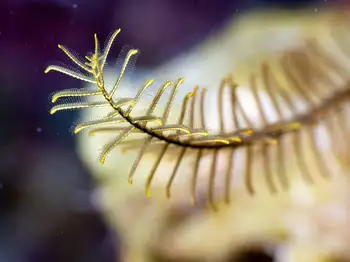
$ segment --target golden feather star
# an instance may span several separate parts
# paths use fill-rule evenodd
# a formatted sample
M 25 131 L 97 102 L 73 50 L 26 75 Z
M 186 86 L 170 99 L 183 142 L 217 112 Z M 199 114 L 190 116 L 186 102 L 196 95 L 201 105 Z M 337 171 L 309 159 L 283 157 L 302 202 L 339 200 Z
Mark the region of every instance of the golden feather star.
M 134 114 L 135 108 L 144 97 L 145 91 L 154 86 L 154 79 L 146 80 L 134 97 L 118 98 L 118 88 L 133 58 L 140 52 L 136 49 L 130 49 L 124 57 L 120 72 L 111 88 L 105 84 L 104 71 L 108 54 L 115 39 L 121 30 L 116 30 L 111 36 L 103 52 L 101 52 L 98 38 L 95 33 L 95 52 L 90 56 L 85 56 L 86 62 L 79 61 L 66 47 L 58 46 L 83 72 L 73 71 L 65 67 L 50 65 L 44 73 L 54 70 L 95 85 L 95 90 L 77 89 L 70 89 L 57 92 L 52 96 L 52 102 L 64 101 L 51 109 L 51 114 L 61 110 L 103 107 L 111 108 L 111 112 L 99 119 L 78 124 L 73 131 L 77 133 L 85 129 L 91 129 L 91 135 L 101 132 L 116 133 L 116 137 L 109 143 L 105 145 L 100 156 L 100 163 L 104 163 L 109 153 L 116 147 L 123 144 L 125 152 L 138 149 L 139 153 L 130 169 L 128 181 L 132 184 L 135 172 L 146 152 L 157 152 L 157 157 L 151 169 L 147 174 L 146 192 L 150 197 L 150 188 L 156 172 L 169 151 L 177 150 L 173 168 L 167 181 L 165 192 L 167 197 L 171 197 L 171 189 L 180 166 L 184 159 L 192 157 L 193 163 L 189 187 L 192 197 L 192 203 L 196 205 L 196 189 L 200 164 L 203 156 L 212 156 L 207 192 L 209 204 L 215 209 L 215 179 L 217 175 L 217 161 L 219 154 L 223 153 L 226 160 L 224 198 L 226 202 L 230 203 L 232 172 L 234 165 L 242 165 L 244 169 L 244 177 L 246 188 L 251 195 L 255 194 L 252 171 L 257 153 L 264 158 L 263 170 L 259 171 L 265 177 L 266 185 L 273 194 L 278 191 L 277 180 L 284 189 L 289 188 L 289 180 L 286 175 L 285 164 L 291 154 L 295 155 L 303 180 L 311 185 L 316 178 L 308 171 L 308 164 L 303 154 L 303 146 L 306 140 L 311 147 L 322 177 L 328 178 L 330 173 L 316 142 L 315 131 L 320 126 L 324 127 L 332 140 L 332 145 L 335 153 L 345 159 L 349 157 L 349 147 L 345 146 L 347 140 L 348 128 L 343 121 L 346 117 L 344 109 L 350 97 L 349 70 L 344 64 L 344 60 L 350 61 L 348 43 L 350 38 L 343 35 L 350 35 L 346 27 L 332 28 L 333 41 L 344 57 L 343 61 L 334 57 L 315 40 L 309 39 L 303 47 L 283 54 L 278 63 L 283 73 L 283 77 L 275 75 L 271 65 L 262 61 L 258 74 L 251 73 L 249 91 L 259 111 L 260 121 L 253 121 L 248 115 L 241 97 L 238 94 L 240 87 L 231 74 L 223 78 L 217 94 L 218 100 L 217 116 L 220 129 L 216 132 L 209 132 L 205 111 L 207 90 L 197 86 L 182 99 L 181 111 L 177 118 L 177 122 L 168 122 L 179 89 L 184 82 L 184 78 L 178 78 L 174 83 L 168 80 L 158 87 L 147 107 L 142 110 L 143 114 Z M 277 121 L 269 121 L 264 107 L 262 98 L 258 91 L 258 84 L 263 86 L 274 112 L 277 116 Z M 235 163 L 235 152 L 239 149 L 245 150 L 245 163 Z M 95 96 L 98 100 L 69 103 L 64 99 L 80 99 Z M 293 152 L 285 151 L 287 134 L 292 136 Z M 234 128 L 228 131 L 227 118 L 225 109 L 229 108 Z M 156 107 L 160 107 L 160 99 L 167 99 L 161 115 L 155 113 Z M 307 110 L 300 112 L 298 105 L 300 100 L 306 105 Z M 270 160 L 272 153 L 278 160 L 276 166 L 272 165 Z M 334 76 L 343 80 L 342 84 L 334 80 Z M 103 125 L 114 125 L 107 128 Z

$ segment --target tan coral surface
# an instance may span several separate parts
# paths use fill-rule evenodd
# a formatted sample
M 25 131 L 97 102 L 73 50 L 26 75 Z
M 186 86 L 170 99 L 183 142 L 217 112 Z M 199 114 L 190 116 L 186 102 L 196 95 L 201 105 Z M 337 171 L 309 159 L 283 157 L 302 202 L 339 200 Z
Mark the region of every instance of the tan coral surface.
M 228 206 L 223 203 L 219 205 L 219 212 L 215 213 L 201 206 L 194 208 L 190 205 L 185 174 L 191 165 L 190 159 L 181 170 L 184 184 L 178 183 L 173 199 L 166 200 L 164 196 L 164 181 L 161 177 L 167 175 L 167 164 L 162 165 L 152 188 L 152 198 L 147 198 L 144 192 L 144 182 L 143 171 L 152 164 L 153 155 L 148 155 L 135 177 L 135 185 L 129 186 L 127 182 L 127 175 L 135 156 L 133 152 L 122 153 L 118 148 L 113 151 L 103 166 L 97 160 L 99 150 L 109 138 L 110 134 L 98 134 L 91 138 L 85 133 L 78 135 L 78 146 L 80 155 L 98 181 L 97 200 L 100 202 L 108 222 L 122 237 L 125 252 L 124 261 L 136 262 L 151 261 L 150 250 L 154 250 L 172 258 L 195 258 L 199 261 L 222 261 L 235 250 L 239 250 L 242 245 L 258 244 L 277 247 L 276 255 L 280 261 L 315 262 L 328 261 L 333 256 L 350 258 L 348 246 L 350 240 L 349 199 L 349 181 L 347 172 L 339 168 L 339 163 L 326 140 L 320 137 L 323 152 L 332 171 L 330 182 L 317 177 L 313 186 L 306 185 L 295 166 L 295 160 L 291 154 L 287 161 L 288 175 L 292 187 L 287 192 L 280 189 L 278 194 L 272 196 L 266 188 L 264 179 L 258 174 L 264 160 L 258 158 L 254 168 L 254 183 L 257 193 L 252 198 L 238 182 L 232 194 L 232 203 Z M 333 12 L 291 12 L 271 11 L 243 15 L 238 21 L 229 22 L 226 29 L 213 35 L 206 41 L 188 53 L 181 55 L 158 68 L 147 71 L 148 78 L 158 77 L 163 80 L 175 80 L 182 75 L 185 79 L 184 94 L 197 85 L 208 88 L 210 92 L 217 92 L 221 78 L 232 72 L 242 89 L 242 97 L 250 74 L 258 69 L 262 60 L 274 64 L 283 51 L 297 48 L 305 44 L 304 39 L 311 37 L 322 43 L 327 42 L 329 37 L 329 25 L 343 22 L 341 17 Z M 89 119 L 96 115 L 101 115 L 103 108 L 84 111 L 83 119 Z M 239 162 L 237 161 L 232 178 L 240 182 Z M 208 110 L 211 128 L 216 129 L 217 122 Z M 201 175 L 202 183 L 201 187 L 205 187 L 206 170 L 204 167 Z M 252 117 L 256 117 L 256 109 L 247 102 Z M 306 148 L 307 161 L 309 161 L 310 149 Z M 123 89 L 123 96 L 127 96 L 129 89 Z M 311 170 L 314 174 L 317 167 L 312 164 Z M 109 73 L 106 77 L 113 80 L 113 75 Z M 218 168 L 224 169 L 225 163 L 221 163 Z

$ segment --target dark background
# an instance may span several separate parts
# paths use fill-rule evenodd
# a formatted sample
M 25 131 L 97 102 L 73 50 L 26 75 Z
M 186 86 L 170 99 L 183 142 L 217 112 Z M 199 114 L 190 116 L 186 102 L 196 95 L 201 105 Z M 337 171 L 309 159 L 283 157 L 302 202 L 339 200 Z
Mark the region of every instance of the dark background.
M 101 39 L 105 39 L 112 30 L 121 27 L 124 31 L 118 39 L 118 44 L 129 44 L 141 49 L 142 53 L 138 60 L 138 64 L 149 66 L 158 64 L 199 42 L 212 31 L 219 29 L 228 17 L 234 16 L 238 9 L 240 13 L 257 8 L 279 7 L 284 8 L 302 8 L 308 5 L 317 7 L 334 4 L 345 4 L 349 1 L 266 0 L 87 0 L 0 0 L 0 201 L 0 262 L 81 262 L 114 262 L 114 252 L 118 252 L 118 237 L 109 231 L 103 221 L 93 200 L 94 181 L 79 159 L 75 150 L 74 138 L 68 130 L 75 118 L 77 113 L 63 113 L 52 116 L 48 113 L 50 104 L 48 97 L 52 92 L 80 83 L 60 74 L 45 75 L 43 72 L 47 65 L 65 58 L 57 46 L 58 42 L 68 46 L 82 55 L 93 48 L 93 34 L 98 33 Z M 118 54 L 112 52 L 111 56 Z

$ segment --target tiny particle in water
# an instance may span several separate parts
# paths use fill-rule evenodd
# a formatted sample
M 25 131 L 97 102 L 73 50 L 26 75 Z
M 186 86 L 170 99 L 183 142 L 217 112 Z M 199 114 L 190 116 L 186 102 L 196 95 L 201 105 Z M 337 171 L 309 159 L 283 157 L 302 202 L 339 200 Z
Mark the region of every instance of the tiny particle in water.
M 39 134 L 42 130 L 42 128 L 41 127 L 37 127 L 36 130 Z
M 75 9 L 78 8 L 78 4 L 75 3 L 71 6 Z

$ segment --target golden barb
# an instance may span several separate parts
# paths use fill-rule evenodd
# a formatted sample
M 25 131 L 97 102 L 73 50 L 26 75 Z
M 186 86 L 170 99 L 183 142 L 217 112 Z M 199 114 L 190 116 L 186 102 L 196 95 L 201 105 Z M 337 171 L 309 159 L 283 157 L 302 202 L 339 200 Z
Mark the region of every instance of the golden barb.
M 270 65 L 262 63 L 259 73 L 261 82 L 274 112 L 277 116 L 277 121 L 269 121 L 262 97 L 258 90 L 258 76 L 251 74 L 249 91 L 260 113 L 260 126 L 249 117 L 243 102 L 237 93 L 239 87 L 230 75 L 223 79 L 218 92 L 218 110 L 219 128 L 218 132 L 209 132 L 205 113 L 206 99 L 206 90 L 196 87 L 183 98 L 182 107 L 177 123 L 168 123 L 169 118 L 178 90 L 185 80 L 181 77 L 174 83 L 167 81 L 157 90 L 143 115 L 134 116 L 133 111 L 147 89 L 154 84 L 154 79 L 147 80 L 139 90 L 135 97 L 119 98 L 116 93 L 131 59 L 138 54 L 138 50 L 132 49 L 127 53 L 117 80 L 109 91 L 105 84 L 104 73 L 107 57 L 114 40 L 121 30 L 117 29 L 111 36 L 104 51 L 100 52 L 99 42 L 95 33 L 95 52 L 90 56 L 85 56 L 85 63 L 79 60 L 63 46 L 58 46 L 84 73 L 72 71 L 64 67 L 49 66 L 44 73 L 54 70 L 96 85 L 96 90 L 65 90 L 55 93 L 52 98 L 53 103 L 64 98 L 91 97 L 102 97 L 101 101 L 92 100 L 88 102 L 64 103 L 54 106 L 51 110 L 51 114 L 61 110 L 100 107 L 110 107 L 113 111 L 101 119 L 82 123 L 75 127 L 75 134 L 86 128 L 94 128 L 91 134 L 98 132 L 118 132 L 117 137 L 103 148 L 100 158 L 101 164 L 105 162 L 107 155 L 119 144 L 123 142 L 133 149 L 139 149 L 138 155 L 129 172 L 129 184 L 133 181 L 134 174 L 144 154 L 149 150 L 160 149 L 153 167 L 147 175 L 146 192 L 150 196 L 150 187 L 158 167 L 171 146 L 181 150 L 176 154 L 175 163 L 166 186 L 166 195 L 170 198 L 172 186 L 179 168 L 187 153 L 195 154 L 190 186 L 193 203 L 196 204 L 196 188 L 200 163 L 204 155 L 212 154 L 208 188 L 208 201 L 214 208 L 214 182 L 217 175 L 217 165 L 219 152 L 226 150 L 227 166 L 226 164 L 224 194 L 226 202 L 230 202 L 231 176 L 235 151 L 239 148 L 245 149 L 244 180 L 249 193 L 254 194 L 255 190 L 252 181 L 252 167 L 254 163 L 254 152 L 253 147 L 258 146 L 264 159 L 264 165 L 261 171 L 271 192 L 277 192 L 277 187 L 272 175 L 273 171 L 270 163 L 271 151 L 274 150 L 277 158 L 277 169 L 279 181 L 285 189 L 289 187 L 288 179 L 285 174 L 285 134 L 291 134 L 295 156 L 304 180 L 309 183 L 314 182 L 303 154 L 303 133 L 308 137 L 321 173 L 327 178 L 329 173 L 315 140 L 314 130 L 321 125 L 325 126 L 334 147 L 339 147 L 339 141 L 346 141 L 346 127 L 342 121 L 344 115 L 343 106 L 350 98 L 349 71 L 344 67 L 344 63 L 336 59 L 315 41 L 308 39 L 306 46 L 284 54 L 278 64 L 282 68 L 284 83 L 274 75 Z M 346 58 L 348 49 L 343 40 L 344 31 L 340 32 L 340 39 L 334 30 L 334 43 Z M 154 114 L 155 108 L 160 105 L 160 99 L 166 97 L 166 92 L 171 89 L 161 116 Z M 226 121 L 229 117 L 223 110 L 229 107 L 234 128 L 229 133 Z M 127 140 L 131 134 L 145 134 L 142 139 Z M 300 112 L 298 104 L 301 100 L 307 107 L 306 112 Z M 106 124 L 116 124 L 116 128 L 107 128 L 99 127 Z M 331 125 L 332 119 L 337 119 L 337 126 Z M 342 84 L 338 84 L 334 77 L 343 80 Z M 286 117 L 286 110 L 292 113 L 290 118 Z M 287 92 L 285 82 L 292 92 Z M 128 125 L 120 126 L 120 122 Z M 345 149 L 347 158 L 349 153 Z

